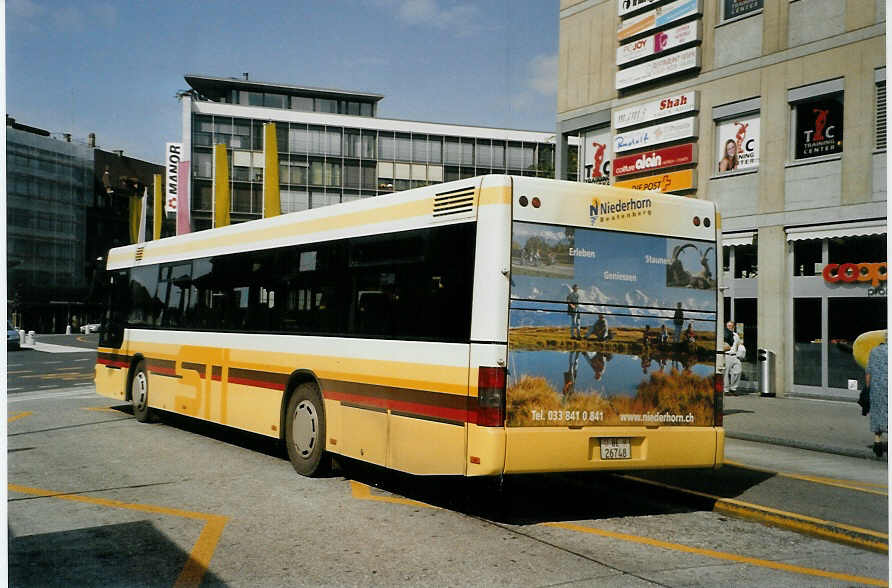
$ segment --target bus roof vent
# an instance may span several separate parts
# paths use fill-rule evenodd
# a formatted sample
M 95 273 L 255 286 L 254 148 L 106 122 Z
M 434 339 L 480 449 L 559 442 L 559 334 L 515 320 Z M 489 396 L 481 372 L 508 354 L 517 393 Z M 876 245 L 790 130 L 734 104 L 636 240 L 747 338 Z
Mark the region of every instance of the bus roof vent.
M 144 247 L 137 247 L 135 251 L 135 261 L 138 262 L 142 261 L 144 252 Z
M 436 194 L 433 206 L 433 217 L 439 217 L 454 215 L 461 215 L 473 212 L 475 197 L 475 190 L 473 186 L 469 187 Z

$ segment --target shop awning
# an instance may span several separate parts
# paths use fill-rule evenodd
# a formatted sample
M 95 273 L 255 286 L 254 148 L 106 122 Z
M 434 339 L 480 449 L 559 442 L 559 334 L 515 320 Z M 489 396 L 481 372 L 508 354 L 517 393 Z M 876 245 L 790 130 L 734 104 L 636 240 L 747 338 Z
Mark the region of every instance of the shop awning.
M 752 230 L 747 232 L 743 232 L 723 234 L 722 237 L 722 246 L 734 246 L 753 245 L 754 233 Z
M 880 234 L 887 234 L 887 222 L 878 220 L 847 223 L 842 223 L 818 226 L 790 227 L 785 229 L 788 241 L 847 237 Z

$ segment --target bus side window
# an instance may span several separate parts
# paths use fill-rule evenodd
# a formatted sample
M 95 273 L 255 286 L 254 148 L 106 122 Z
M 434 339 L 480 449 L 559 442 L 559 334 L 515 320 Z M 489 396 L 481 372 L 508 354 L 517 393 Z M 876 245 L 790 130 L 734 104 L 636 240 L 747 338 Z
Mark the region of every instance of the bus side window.
M 126 325 L 127 311 L 129 306 L 130 290 L 129 269 L 125 269 L 107 273 L 107 294 L 106 309 L 103 319 L 100 334 L 99 346 L 103 347 L 120 348 L 123 342 L 124 329 Z
M 162 305 L 157 297 L 157 293 L 159 281 L 159 265 L 130 268 L 130 296 L 131 304 L 127 324 L 134 327 L 154 327 L 162 309 Z

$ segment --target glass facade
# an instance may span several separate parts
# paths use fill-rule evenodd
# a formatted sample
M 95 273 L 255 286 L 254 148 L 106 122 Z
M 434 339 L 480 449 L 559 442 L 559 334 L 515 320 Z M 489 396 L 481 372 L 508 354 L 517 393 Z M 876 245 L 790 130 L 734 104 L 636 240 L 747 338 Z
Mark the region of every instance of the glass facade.
M 547 177 L 554 177 L 554 145 L 545 143 L 444 136 L 425 133 L 394 132 L 354 127 L 277 122 L 277 134 L 282 212 L 286 213 L 433 184 L 492 173 Z M 212 203 L 211 189 L 213 174 L 212 145 L 226 144 L 229 153 L 233 222 L 261 217 L 263 165 L 261 121 L 227 116 L 192 114 L 193 216 L 196 230 L 209 228 Z
M 93 159 L 92 150 L 87 147 L 17 130 L 7 127 L 7 150 L 8 280 L 11 292 L 20 286 L 38 285 L 55 288 L 76 289 L 85 287 L 84 262 L 84 243 L 86 239 L 86 207 L 92 203 Z
M 375 107 L 374 103 L 356 100 L 327 98 L 307 96 L 294 96 L 283 92 L 265 91 L 255 91 L 234 89 L 214 101 L 245 106 L 257 106 L 271 108 L 295 110 L 307 112 L 318 112 L 369 117 L 374 116 Z

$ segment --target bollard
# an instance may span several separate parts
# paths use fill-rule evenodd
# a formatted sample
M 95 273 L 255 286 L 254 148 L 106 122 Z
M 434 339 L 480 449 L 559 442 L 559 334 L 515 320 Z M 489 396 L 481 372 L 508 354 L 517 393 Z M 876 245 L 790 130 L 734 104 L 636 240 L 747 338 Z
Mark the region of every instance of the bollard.
M 66 328 L 66 335 L 71 335 L 72 331 L 71 325 L 67 325 Z
M 21 329 L 17 332 L 19 333 L 20 343 L 23 344 L 25 343 L 25 339 L 26 331 L 23 329 Z
M 27 333 L 27 341 L 26 339 L 27 344 L 33 346 L 34 344 L 35 331 L 32 330 Z
M 774 388 L 775 358 L 775 353 L 767 349 L 758 348 L 758 360 L 760 364 L 760 396 L 765 397 L 775 397 L 776 395 Z

